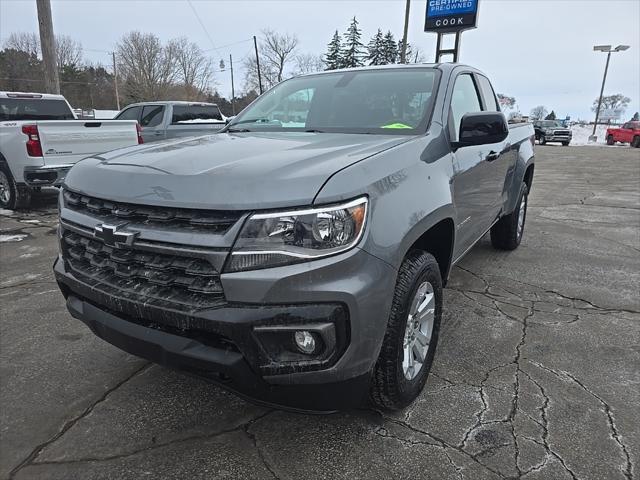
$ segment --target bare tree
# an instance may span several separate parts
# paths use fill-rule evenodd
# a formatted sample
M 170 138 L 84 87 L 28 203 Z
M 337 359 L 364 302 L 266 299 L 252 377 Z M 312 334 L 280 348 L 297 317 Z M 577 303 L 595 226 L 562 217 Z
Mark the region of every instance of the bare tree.
M 296 54 L 296 50 L 298 45 L 298 40 L 295 35 L 281 34 L 265 28 L 262 32 L 259 46 L 260 68 L 264 85 L 268 88 L 282 81 L 289 74 L 286 70 L 287 66 L 292 62 Z M 254 56 L 250 55 L 244 59 L 245 77 L 245 87 L 246 91 L 257 90 L 257 84 L 258 86 L 256 60 Z
M 294 74 L 299 75 L 317 72 L 322 71 L 327 67 L 322 57 L 322 55 L 318 55 L 309 53 L 303 53 L 296 56 L 294 60 L 295 64 Z
M 79 66 L 82 64 L 83 54 L 83 49 L 81 43 L 66 35 L 56 35 L 56 46 L 57 64 L 59 69 L 69 66 Z
M 539 105 L 531 110 L 530 115 L 531 119 L 536 120 L 541 120 L 547 115 L 548 111 L 545 106 L 541 105 Z
M 186 37 L 181 37 L 170 41 L 167 48 L 171 50 L 171 57 L 175 60 L 176 68 L 176 81 L 183 83 L 190 100 L 199 98 L 202 92 L 208 90 L 213 77 L 212 60 L 206 57 L 201 49 L 197 44 L 188 41 Z
M 56 35 L 56 52 L 58 68 L 61 69 L 64 67 L 73 65 L 78 66 L 82 64 L 83 56 L 83 49 L 81 43 L 66 35 Z M 40 39 L 35 33 L 29 32 L 13 32 L 4 43 L 4 48 L 13 49 L 41 58 L 41 52 Z
M 40 41 L 37 34 L 30 32 L 12 32 L 4 43 L 4 48 L 18 50 L 29 54 L 38 57 L 40 56 Z
M 164 98 L 177 76 L 177 69 L 173 49 L 164 47 L 157 36 L 152 34 L 133 31 L 123 36 L 117 47 L 117 59 L 119 72 L 123 79 L 125 94 L 130 100 L 139 101 L 159 100 Z

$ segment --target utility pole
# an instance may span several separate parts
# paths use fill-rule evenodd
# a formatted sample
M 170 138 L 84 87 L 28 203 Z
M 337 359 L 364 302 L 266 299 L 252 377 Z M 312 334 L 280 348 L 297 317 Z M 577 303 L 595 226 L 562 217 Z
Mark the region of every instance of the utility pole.
M 235 93 L 234 86 L 233 65 L 232 56 L 230 53 L 229 57 L 230 61 L 231 81 L 232 95 L 231 100 L 232 108 L 232 112 L 234 116 L 236 115 L 235 104 Z
M 40 39 L 44 68 L 44 77 L 46 93 L 60 94 L 60 87 L 58 70 L 57 66 L 56 49 L 51 12 L 50 0 L 36 0 L 39 27 Z
M 253 37 L 255 51 L 256 59 L 256 63 L 258 79 L 260 94 L 262 94 L 263 93 L 263 89 L 260 70 L 259 57 L 257 43 L 257 39 L 255 35 Z
M 113 65 L 114 77 L 114 83 L 116 102 L 117 110 L 120 110 L 119 94 L 118 89 L 118 81 L 117 68 L 115 52 L 112 52 Z
M 403 37 L 402 44 L 402 48 L 400 58 L 400 63 L 402 64 L 406 63 L 407 39 L 408 41 L 408 30 L 410 11 L 410 0 L 406 0 L 406 4 L 405 17 Z
M 593 47 L 593 50 L 602 52 L 607 53 L 607 58 L 605 68 L 596 114 L 592 135 L 588 138 L 590 142 L 596 142 L 597 140 L 596 131 L 600 115 L 600 111 L 602 103 L 604 90 L 609 66 L 611 55 L 611 53 L 615 53 L 628 50 L 630 47 L 627 45 L 619 45 L 613 49 L 611 45 L 599 45 Z

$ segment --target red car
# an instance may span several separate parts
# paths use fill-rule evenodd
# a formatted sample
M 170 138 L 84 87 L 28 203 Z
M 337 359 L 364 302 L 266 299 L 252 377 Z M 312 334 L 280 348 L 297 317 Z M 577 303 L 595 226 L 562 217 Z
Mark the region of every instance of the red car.
M 607 129 L 606 137 L 608 145 L 613 145 L 617 142 L 628 143 L 633 147 L 640 148 L 640 121 L 631 121 L 626 123 L 620 128 L 611 128 Z

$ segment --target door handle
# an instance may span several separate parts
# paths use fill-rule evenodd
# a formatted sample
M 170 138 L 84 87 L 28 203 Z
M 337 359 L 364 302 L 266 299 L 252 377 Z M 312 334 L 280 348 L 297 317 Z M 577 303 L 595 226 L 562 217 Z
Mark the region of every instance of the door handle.
M 490 152 L 485 159 L 486 161 L 490 162 L 495 160 L 499 158 L 501 154 L 497 152 L 493 151 L 490 151 Z

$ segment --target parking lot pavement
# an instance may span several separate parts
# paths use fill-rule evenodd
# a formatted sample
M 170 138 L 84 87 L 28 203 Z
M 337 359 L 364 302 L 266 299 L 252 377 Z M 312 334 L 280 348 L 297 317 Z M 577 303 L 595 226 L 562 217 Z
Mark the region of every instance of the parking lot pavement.
M 531 479 L 637 479 L 640 439 L 640 150 L 616 148 L 538 146 L 537 162 L 523 245 L 511 253 L 494 251 L 485 237 L 453 271 L 445 296 L 446 311 L 433 370 L 421 398 L 406 411 L 390 414 L 364 410 L 321 416 L 295 414 L 254 406 L 205 382 L 144 362 L 104 343 L 67 313 L 50 271 L 56 247 L 55 192 L 39 197 L 33 211 L 0 216 L 2 240 L 0 244 L 0 382 L 1 421 L 0 478 L 33 479 L 196 478 L 280 479 L 381 478 L 460 479 L 526 478 Z

